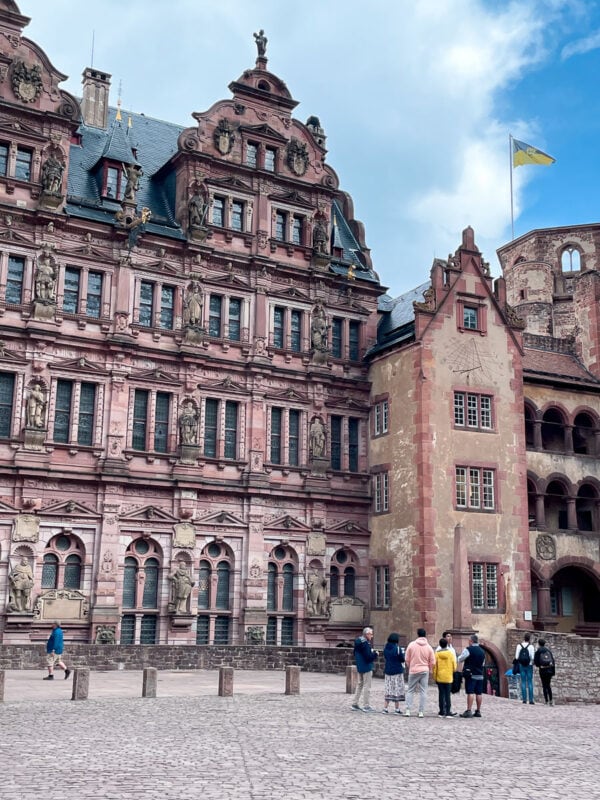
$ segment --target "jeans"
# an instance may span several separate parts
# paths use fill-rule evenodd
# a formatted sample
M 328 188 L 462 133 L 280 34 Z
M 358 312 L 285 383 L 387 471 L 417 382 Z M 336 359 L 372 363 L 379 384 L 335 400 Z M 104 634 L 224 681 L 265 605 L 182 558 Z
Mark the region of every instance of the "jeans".
M 533 665 L 524 666 L 520 665 L 521 686 L 522 698 L 523 702 L 527 702 L 528 698 L 530 703 L 534 701 L 533 676 Z M 529 694 L 529 699 L 526 695 Z
M 440 716 L 446 716 L 450 715 L 451 707 L 451 683 L 438 683 L 437 684 L 438 690 L 439 710 Z
M 408 687 L 406 697 L 406 710 L 409 711 L 412 709 L 412 703 L 414 694 L 418 686 L 420 695 L 419 698 L 419 712 L 424 712 L 425 708 L 427 685 L 428 687 L 429 672 L 415 673 L 409 673 Z

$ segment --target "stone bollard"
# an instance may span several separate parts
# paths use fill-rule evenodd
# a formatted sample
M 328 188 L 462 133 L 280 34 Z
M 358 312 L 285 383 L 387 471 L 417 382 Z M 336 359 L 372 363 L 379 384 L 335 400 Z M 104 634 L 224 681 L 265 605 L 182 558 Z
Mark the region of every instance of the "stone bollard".
M 296 665 L 287 666 L 285 670 L 286 675 L 285 678 L 285 695 L 296 695 L 300 694 L 300 667 Z
M 229 697 L 233 696 L 233 689 L 234 671 L 232 667 L 220 667 L 219 672 L 218 697 Z
M 90 672 L 89 668 L 76 668 L 74 671 L 72 687 L 72 700 L 83 700 L 88 699 L 89 687 L 89 680 Z
M 143 669 L 143 674 L 142 697 L 147 698 L 156 698 L 157 694 L 157 668 L 148 667 Z
M 358 680 L 358 675 L 356 666 L 351 665 L 346 667 L 346 694 L 353 694 L 355 693 Z
M 4 702 L 4 697 L 5 677 L 5 672 L 4 670 L 0 670 L 0 702 Z

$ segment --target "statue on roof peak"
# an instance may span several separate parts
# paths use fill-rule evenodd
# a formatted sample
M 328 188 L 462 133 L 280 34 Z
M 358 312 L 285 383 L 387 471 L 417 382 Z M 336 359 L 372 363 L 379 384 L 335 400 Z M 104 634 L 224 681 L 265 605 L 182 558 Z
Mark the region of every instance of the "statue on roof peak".
M 264 58 L 266 55 L 266 48 L 268 40 L 264 33 L 264 29 L 260 29 L 258 33 L 254 33 L 254 37 L 257 48 L 259 58 Z

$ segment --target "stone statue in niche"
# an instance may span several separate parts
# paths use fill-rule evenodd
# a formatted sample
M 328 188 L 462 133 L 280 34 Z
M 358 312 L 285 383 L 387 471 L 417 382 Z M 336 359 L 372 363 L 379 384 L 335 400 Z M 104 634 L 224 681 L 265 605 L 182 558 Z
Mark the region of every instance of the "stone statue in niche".
M 65 167 L 63 163 L 51 153 L 42 165 L 41 174 L 41 179 L 43 191 L 48 194 L 56 195 L 60 195 L 63 175 Z
M 52 262 L 50 255 L 46 252 L 42 252 L 38 258 L 34 282 L 35 300 L 41 303 L 46 304 L 55 303 L 57 271 Z
M 253 33 L 254 37 L 257 48 L 257 52 L 259 57 L 265 57 L 266 53 L 266 49 L 268 40 L 264 33 L 264 29 L 260 29 L 258 33 Z
M 195 192 L 190 199 L 188 205 L 189 225 L 192 227 L 201 227 L 205 225 L 206 216 L 208 207 L 205 196 L 198 191 Z
M 200 284 L 196 281 L 194 281 L 187 287 L 184 299 L 184 304 L 183 317 L 184 325 L 195 327 L 200 327 L 202 323 L 202 317 L 203 299 Z
M 194 403 L 190 400 L 186 400 L 183 404 L 179 422 L 181 441 L 182 445 L 196 445 L 198 434 L 198 414 Z
M 194 582 L 191 578 L 188 567 L 184 561 L 179 561 L 177 570 L 168 577 L 172 585 L 173 598 L 169 610 L 177 614 L 184 614 L 188 613 L 188 602 Z
M 321 303 L 317 303 L 314 309 L 311 324 L 311 342 L 313 349 L 324 352 L 327 351 L 327 333 L 328 327 L 325 312 Z
M 321 216 L 317 216 L 313 228 L 313 249 L 316 254 L 321 255 L 328 255 L 328 240 L 327 227 L 325 221 Z
M 138 164 L 123 164 L 122 166 L 126 179 L 126 185 L 124 190 L 123 201 L 136 202 L 136 194 L 140 187 L 140 180 L 143 175 L 142 167 Z
M 9 598 L 8 611 L 15 613 L 21 613 L 30 611 L 31 593 L 34 583 L 32 570 L 30 565 L 26 556 L 21 556 L 19 563 L 13 568 L 9 576 Z
M 28 397 L 26 401 L 26 427 L 30 429 L 44 429 L 45 424 L 46 400 L 41 386 L 38 382 L 30 389 Z
M 306 593 L 306 604 L 308 616 L 326 616 L 328 608 L 327 581 L 315 568 L 307 578 Z
M 310 440 L 310 453 L 313 458 L 321 458 L 325 456 L 326 436 L 325 427 L 322 421 L 319 417 L 315 417 L 311 423 L 309 436 Z

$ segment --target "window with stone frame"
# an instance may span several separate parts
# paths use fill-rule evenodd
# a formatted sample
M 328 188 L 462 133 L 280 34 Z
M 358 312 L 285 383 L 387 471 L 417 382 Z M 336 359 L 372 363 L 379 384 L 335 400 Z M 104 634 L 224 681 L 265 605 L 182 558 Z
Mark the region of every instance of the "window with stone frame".
M 499 607 L 499 590 L 498 585 L 499 571 L 499 567 L 498 563 L 481 562 L 473 562 L 470 564 L 471 582 L 471 603 L 473 611 L 481 611 L 485 610 L 498 611 Z
M 344 596 L 352 597 L 356 596 L 356 578 L 358 562 L 353 552 L 345 548 L 340 548 L 333 555 L 331 559 L 329 573 L 329 594 L 332 598 Z
M 7 143 L 2 142 L 0 145 L 0 176 L 7 176 L 8 172 L 9 156 L 10 149 Z
M 60 588 L 81 590 L 83 583 L 83 568 L 85 553 L 81 540 L 73 534 L 61 533 L 49 540 L 44 551 L 41 580 L 41 589 L 56 589 Z
M 270 414 L 270 426 L 269 430 L 270 444 L 270 460 L 272 464 L 280 465 L 299 466 L 300 460 L 300 436 L 301 414 L 299 410 L 280 407 L 272 407 Z
M 455 504 L 456 508 L 487 511 L 494 511 L 496 506 L 495 491 L 495 470 L 491 468 L 486 468 L 463 466 L 455 466 Z
M 92 383 L 58 379 L 55 384 L 53 431 L 53 442 L 58 443 L 85 446 L 93 446 L 95 442 L 95 433 L 94 426 L 97 412 L 98 398 L 98 386 Z
M 16 377 L 14 373 L 4 372 L 0 372 L 0 438 L 5 439 L 10 438 L 14 409 L 14 400 Z
M 158 618 L 162 592 L 160 583 L 162 563 L 162 552 L 157 542 L 150 538 L 140 537 L 131 541 L 125 552 L 122 598 L 121 605 L 125 613 L 121 621 L 121 644 L 156 644 L 158 633 Z
M 474 430 L 493 430 L 493 399 L 491 395 L 465 391 L 454 391 L 454 426 Z
M 8 304 L 20 305 L 23 300 L 23 289 L 25 270 L 25 258 L 9 254 L 8 261 L 7 280 L 4 295 L 5 302 Z
M 16 151 L 15 170 L 15 179 L 28 182 L 31 181 L 32 173 L 33 152 L 31 149 L 20 146 L 18 146 Z
M 285 306 L 273 306 L 272 313 L 271 334 L 270 338 L 272 346 L 278 349 L 299 353 L 305 349 L 304 332 L 305 316 L 302 310 Z
M 238 458 L 239 438 L 239 422 L 240 404 L 234 401 L 211 398 L 206 398 L 204 402 L 203 447 L 204 456 L 208 458 L 217 458 L 234 459 Z
M 158 453 L 168 453 L 171 446 L 170 428 L 171 424 L 172 393 L 153 390 L 134 389 L 133 396 L 132 434 L 131 446 L 133 450 L 145 452 L 150 451 Z
M 389 419 L 389 402 L 387 398 L 375 403 L 373 407 L 373 432 L 376 437 L 388 433 Z
M 374 567 L 374 607 L 378 609 L 389 608 L 391 595 L 390 570 L 389 565 L 379 565 Z
M 269 616 L 267 626 L 267 642 L 274 644 L 295 644 L 297 610 L 295 592 L 297 580 L 298 562 L 297 555 L 293 549 L 284 545 L 275 546 L 269 555 L 267 573 L 267 612 Z
M 163 330 L 173 330 L 174 320 L 175 287 L 157 282 L 142 280 L 139 285 L 138 323 L 141 327 L 156 328 Z
M 390 508 L 389 488 L 389 474 L 387 470 L 377 472 L 373 476 L 373 506 L 375 515 L 389 512 Z
M 230 547 L 222 542 L 214 541 L 209 543 L 203 548 L 200 558 L 198 573 L 198 611 L 197 644 L 229 644 L 233 627 L 232 612 L 234 586 L 233 582 L 234 570 L 234 556 Z

